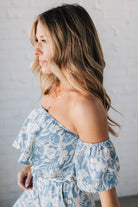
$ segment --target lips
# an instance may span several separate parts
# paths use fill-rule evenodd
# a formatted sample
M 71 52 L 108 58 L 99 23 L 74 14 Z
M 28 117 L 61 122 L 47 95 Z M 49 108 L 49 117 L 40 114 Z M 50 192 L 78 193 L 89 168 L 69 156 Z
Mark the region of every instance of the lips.
M 44 65 L 42 64 L 46 63 L 46 61 L 40 60 L 39 61 L 40 65 Z

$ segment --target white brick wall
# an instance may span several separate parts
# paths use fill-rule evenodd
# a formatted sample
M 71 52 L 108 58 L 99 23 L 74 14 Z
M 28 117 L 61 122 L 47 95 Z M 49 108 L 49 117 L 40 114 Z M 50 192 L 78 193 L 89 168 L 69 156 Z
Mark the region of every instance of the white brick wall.
M 137 80 L 138 72 L 137 68 L 138 62 L 137 56 L 138 44 L 138 12 L 138 1 L 120 0 L 115 1 L 111 0 L 64 1 L 36 0 L 5 0 L 0 2 L 0 85 L 0 172 L 0 201 L 1 205 L 6 200 L 6 207 L 11 205 L 11 201 L 15 201 L 23 190 L 17 184 L 17 172 L 24 166 L 16 162 L 20 153 L 11 146 L 15 138 L 21 127 L 24 120 L 30 111 L 40 103 L 38 100 L 40 95 L 39 82 L 37 78 L 33 76 L 29 68 L 30 63 L 33 59 L 32 48 L 28 36 L 31 23 L 33 19 L 37 14 L 54 6 L 64 3 L 72 3 L 76 2 L 85 7 L 91 16 L 96 26 L 101 42 L 105 58 L 106 64 L 104 75 L 104 84 L 107 91 L 111 98 L 113 106 L 122 113 L 125 114 L 123 118 L 111 109 L 109 113 L 113 119 L 122 124 L 122 128 L 120 132 L 119 138 L 115 138 L 111 137 L 116 147 L 120 160 L 121 167 L 120 178 L 120 182 L 117 188 L 118 195 L 122 196 L 138 194 L 138 145 L 138 129 L 137 125 L 138 117 L 138 84 Z

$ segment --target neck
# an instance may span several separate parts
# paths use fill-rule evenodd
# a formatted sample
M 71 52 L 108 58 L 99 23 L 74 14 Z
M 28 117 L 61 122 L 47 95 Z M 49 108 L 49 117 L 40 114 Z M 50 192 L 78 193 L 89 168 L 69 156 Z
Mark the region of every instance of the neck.
M 60 81 L 59 85 L 57 86 L 55 92 L 56 96 L 57 96 L 63 93 L 72 89 L 73 89 L 73 86 L 72 88 L 68 82 L 64 83 L 64 84 Z
M 59 84 L 53 92 L 54 92 L 54 96 L 56 96 L 56 97 L 63 93 L 72 89 L 74 88 L 69 84 L 67 77 L 67 74 L 65 68 L 64 70 L 63 64 L 61 68 L 61 69 L 65 77 L 66 78 L 61 81 L 61 79 L 59 83 Z

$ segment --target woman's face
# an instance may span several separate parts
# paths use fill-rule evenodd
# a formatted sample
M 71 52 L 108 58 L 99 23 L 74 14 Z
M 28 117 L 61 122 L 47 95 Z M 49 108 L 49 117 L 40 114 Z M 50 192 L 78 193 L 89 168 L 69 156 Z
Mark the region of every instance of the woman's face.
M 38 56 L 39 58 L 39 63 L 41 66 L 42 71 L 44 74 L 48 74 L 53 73 L 50 70 L 49 65 L 50 67 L 50 60 L 52 56 L 53 52 L 52 47 L 52 41 L 50 37 L 50 35 L 47 29 L 45 28 L 44 27 L 42 23 L 40 22 L 38 22 L 36 30 L 36 44 L 34 50 L 34 55 Z

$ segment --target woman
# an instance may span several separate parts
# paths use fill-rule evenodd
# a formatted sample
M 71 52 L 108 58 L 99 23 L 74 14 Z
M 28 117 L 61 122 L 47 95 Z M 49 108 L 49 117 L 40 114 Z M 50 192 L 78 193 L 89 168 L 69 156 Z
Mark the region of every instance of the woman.
M 119 203 L 116 192 L 115 186 L 118 182 L 119 167 L 119 160 L 115 150 L 114 146 L 109 137 L 109 131 L 113 136 L 118 136 L 111 126 L 114 124 L 120 126 L 108 116 L 107 112 L 111 106 L 111 101 L 103 86 L 103 71 L 105 64 L 101 47 L 95 26 L 85 9 L 76 4 L 72 5 L 66 4 L 52 9 L 39 15 L 34 22 L 31 31 L 30 40 L 34 47 L 34 54 L 37 56 L 32 65 L 32 73 L 39 72 L 42 100 L 41 105 L 34 109 L 28 116 L 24 122 L 21 130 L 13 144 L 13 146 L 20 150 L 22 153 L 18 161 L 26 165 L 18 174 L 18 185 L 25 190 L 13 206 L 24 206 L 61 207 L 65 206 L 74 207 L 94 207 L 95 205 L 93 194 L 99 192 L 102 207 L 118 207 Z

